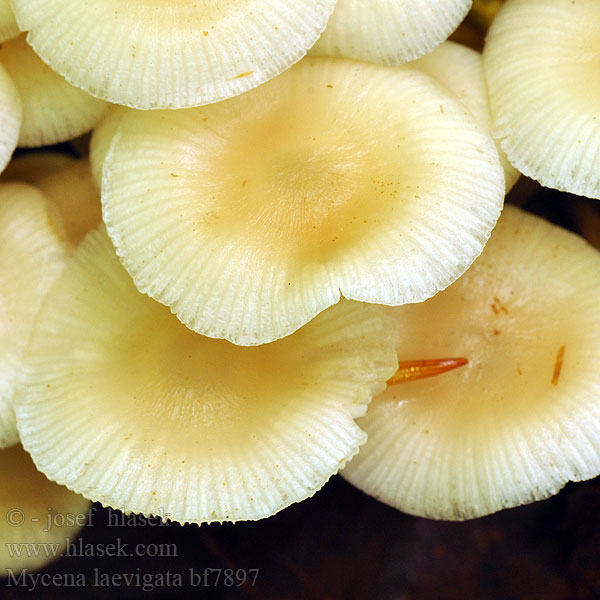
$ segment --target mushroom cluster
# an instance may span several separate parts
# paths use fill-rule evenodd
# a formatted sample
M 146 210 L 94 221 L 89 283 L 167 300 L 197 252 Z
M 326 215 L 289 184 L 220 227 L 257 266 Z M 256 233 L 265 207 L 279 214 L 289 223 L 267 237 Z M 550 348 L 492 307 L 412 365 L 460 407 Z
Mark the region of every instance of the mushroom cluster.
M 597 0 L 515 0 L 474 3 L 478 27 L 492 23 L 483 54 L 447 39 L 471 8 L 470 0 L 232 0 L 226 2 L 13 0 L 0 6 L 0 262 L 0 463 L 8 482 L 0 498 L 36 515 L 42 505 L 84 516 L 90 500 L 128 512 L 165 516 L 184 524 L 262 519 L 314 494 L 338 471 L 360 489 L 406 512 L 436 519 L 463 520 L 548 497 L 567 483 L 600 475 L 600 378 L 595 366 L 600 350 L 600 253 L 578 237 L 503 203 L 521 172 L 557 189 L 600 199 L 597 159 L 600 152 L 600 9 Z M 89 145 L 78 160 L 47 150 L 19 154 L 8 164 L 15 147 L 40 147 L 70 140 L 93 129 Z M 36 568 L 42 564 L 16 564 L 0 551 L 0 571 Z M 56 531 L 61 545 L 79 528 Z

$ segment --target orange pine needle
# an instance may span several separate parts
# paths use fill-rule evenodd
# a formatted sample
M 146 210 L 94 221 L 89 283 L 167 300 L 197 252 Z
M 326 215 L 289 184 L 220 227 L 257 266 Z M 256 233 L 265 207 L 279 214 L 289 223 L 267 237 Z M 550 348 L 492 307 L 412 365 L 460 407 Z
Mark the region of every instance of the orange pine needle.
M 439 359 L 413 360 L 409 361 L 399 361 L 398 369 L 394 376 L 387 381 L 388 386 L 438 375 L 465 365 L 469 362 L 467 358 L 441 358 Z

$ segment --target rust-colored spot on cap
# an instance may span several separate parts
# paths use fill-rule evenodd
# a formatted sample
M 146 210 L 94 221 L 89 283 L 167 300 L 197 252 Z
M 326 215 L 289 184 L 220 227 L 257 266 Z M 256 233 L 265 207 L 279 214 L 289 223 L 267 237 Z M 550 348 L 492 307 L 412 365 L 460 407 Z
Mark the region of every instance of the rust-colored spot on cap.
M 559 349 L 557 353 L 554 369 L 552 380 L 552 385 L 556 386 L 558 383 L 562 368 L 566 346 L 562 345 Z

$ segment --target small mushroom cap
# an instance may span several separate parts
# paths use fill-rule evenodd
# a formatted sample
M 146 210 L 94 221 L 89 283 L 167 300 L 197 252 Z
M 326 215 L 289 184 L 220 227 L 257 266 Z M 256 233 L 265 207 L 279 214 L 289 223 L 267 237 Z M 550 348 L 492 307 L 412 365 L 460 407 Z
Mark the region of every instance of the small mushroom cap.
M 76 245 L 84 238 L 86 234 L 97 226 L 101 220 L 101 210 L 100 195 L 93 179 L 88 158 L 83 158 L 72 163 L 60 170 L 46 176 L 38 184 L 39 188 L 54 202 L 59 209 L 67 236 L 72 243 Z
M 0 43 L 17 36 L 20 32 L 19 28 L 16 22 L 9 0 L 0 0 Z
M 23 356 L 37 312 L 49 287 L 61 271 L 68 256 L 68 250 L 58 237 L 47 200 L 38 190 L 24 184 L 0 184 L 0 329 L 2 333 L 0 349 L 0 448 L 15 444 L 18 438 L 13 407 L 13 401 L 18 379 L 22 370 Z
M 13 7 L 21 28 L 29 31 L 28 40 L 43 59 L 70 82 L 96 96 L 115 103 L 143 109 L 191 107 L 218 101 L 244 92 L 274 77 L 299 60 L 314 43 L 324 28 L 335 5 L 335 0 L 205 0 L 201 2 L 171 2 L 151 0 L 80 0 L 14 0 Z
M 245 345 L 263 344 L 290 334 L 340 298 L 395 305 L 424 300 L 457 279 L 481 251 L 500 212 L 504 196 L 504 178 L 493 141 L 446 89 L 415 69 L 383 67 L 350 60 L 313 58 L 304 60 L 274 80 L 240 97 L 205 107 L 180 111 L 128 111 L 122 118 L 103 166 L 102 199 L 104 220 L 120 257 L 140 290 L 170 307 L 184 323 L 199 333 Z
M 73 541 L 88 519 L 87 513 L 91 504 L 88 500 L 49 480 L 35 468 L 30 456 L 19 444 L 11 448 L 0 450 L 0 472 L 2 476 L 2 484 L 0 494 L 0 541 L 0 579 L 12 575 L 16 575 L 25 569 L 29 571 L 40 569 L 64 553 L 68 543 Z M 11 551 L 10 544 L 39 544 L 37 556 L 32 546 L 22 547 L 20 556 Z
M 466 357 L 469 364 L 442 375 L 392 386 L 372 401 L 366 416 L 358 421 L 368 434 L 368 441 L 342 475 L 356 486 L 384 502 L 412 514 L 438 519 L 459 520 L 477 517 L 544 498 L 556 493 L 568 482 L 589 479 L 600 474 L 600 303 L 600 253 L 579 237 L 508 205 L 481 256 L 456 283 L 423 304 L 386 309 L 394 324 L 398 357 L 401 361 L 419 358 Z
M 600 170 L 597 165 L 600 151 L 600 2 L 595 0 L 509 0 L 499 12 L 489 31 L 484 52 L 484 65 L 489 88 L 495 135 L 511 162 L 519 171 L 549 187 L 593 198 L 600 198 Z
M 20 129 L 22 122 L 23 107 L 17 88 L 6 70 L 0 64 L 0 173 L 3 171 L 9 162 L 18 142 Z
M 103 164 L 113 139 L 118 129 L 120 122 L 122 116 L 128 113 L 131 109 L 117 105 L 111 105 L 105 116 L 100 121 L 93 130 L 89 145 L 89 157 L 93 179 L 98 189 L 101 188 Z
M 310 52 L 314 55 L 353 58 L 381 64 L 397 65 L 419 58 L 432 50 L 447 39 L 465 17 L 471 5 L 471 0 L 339 0 L 324 32 Z
M 247 348 L 198 335 L 182 325 L 166 307 L 139 293 L 118 259 L 103 227 L 87 236 L 49 294 L 37 320 L 28 353 L 27 370 L 17 404 L 19 429 L 23 443 L 45 475 L 89 498 L 128 512 L 151 514 L 162 508 L 163 515 L 180 522 L 232 521 L 263 518 L 312 495 L 355 454 L 366 438 L 353 419 L 364 414 L 371 397 L 383 390 L 396 365 L 390 326 L 379 308 L 345 301 L 325 312 L 292 336 L 269 345 Z
M 20 36 L 0 45 L 0 62 L 8 72 L 18 90 L 23 106 L 23 116 L 18 145 L 25 147 L 35 147 L 54 144 L 68 140 L 89 131 L 102 116 L 107 108 L 106 103 L 71 85 L 41 60 L 26 42 L 25 33 Z
M 36 185 L 48 175 L 61 170 L 76 160 L 73 156 L 61 152 L 47 151 L 31 151 L 16 157 L 11 160 L 7 167 L 3 172 L 0 180 L 4 183 L 10 181 L 18 181 L 32 185 Z
M 447 41 L 425 56 L 411 63 L 411 65 L 431 76 L 451 90 L 473 115 L 486 132 L 492 135 L 492 122 L 486 81 L 484 76 L 482 56 L 479 52 L 460 44 L 451 41 Z M 500 160 L 504 171 L 506 183 L 506 192 L 510 191 L 521 174 L 510 164 L 498 141 L 496 143 Z

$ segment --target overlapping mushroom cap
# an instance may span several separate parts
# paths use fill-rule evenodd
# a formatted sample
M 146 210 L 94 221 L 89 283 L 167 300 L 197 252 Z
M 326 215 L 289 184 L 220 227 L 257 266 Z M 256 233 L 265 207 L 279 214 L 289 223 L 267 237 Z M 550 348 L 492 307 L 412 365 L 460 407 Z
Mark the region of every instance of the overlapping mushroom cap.
M 471 5 L 471 0 L 339 0 L 324 32 L 311 51 L 312 55 L 337 56 L 366 60 L 371 62 L 392 65 L 397 65 L 421 57 L 446 40 L 464 18 Z
M 505 182 L 494 143 L 449 91 L 415 69 L 391 68 L 338 59 L 307 59 L 272 81 L 243 96 L 205 107 L 173 112 L 128 111 L 121 118 L 104 166 L 102 189 L 103 216 L 121 259 L 141 291 L 169 306 L 187 326 L 201 333 L 246 345 L 265 343 L 288 335 L 343 296 L 350 299 L 395 305 L 423 300 L 453 282 L 480 253 L 501 210 Z
M 104 116 L 94 129 L 91 136 L 89 144 L 89 157 L 92 175 L 94 181 L 98 189 L 101 188 L 103 164 L 114 136 L 118 129 L 120 122 L 122 116 L 128 113 L 131 109 L 117 105 L 112 105 Z
M 440 519 L 466 519 L 549 497 L 570 481 L 584 480 L 600 474 L 600 302 L 600 253 L 573 234 L 511 207 L 507 207 L 482 255 L 459 281 L 423 304 L 386 309 L 395 327 L 397 352 L 400 360 L 464 357 L 469 363 L 451 372 L 426 379 L 391 386 L 371 403 L 367 415 L 358 422 L 369 435 L 367 444 L 343 472 L 344 477 L 378 499 L 413 514 Z
M 48 202 L 40 192 L 26 184 L 0 184 L 0 412 L 0 448 L 16 444 L 18 437 L 12 403 L 22 367 L 23 355 L 38 310 L 49 287 L 61 272 L 69 252 L 57 235 Z
M 14 83 L 6 70 L 0 64 L 0 173 L 3 171 L 9 162 L 19 139 L 19 134 L 22 122 L 22 117 L 23 111 L 21 99 L 18 91 Z
M 450 89 L 469 110 L 485 130 L 492 135 L 492 123 L 487 86 L 484 74 L 482 56 L 475 50 L 451 41 L 447 41 L 423 57 L 411 63 L 411 65 L 430 75 Z M 510 163 L 504 152 L 500 149 L 500 144 L 496 142 L 500 160 L 504 171 L 506 183 L 506 192 L 510 190 L 519 178 L 520 174 Z
M 0 0 L 0 43 L 17 36 L 20 32 L 10 5 L 9 0 Z
M 495 133 L 512 164 L 525 174 L 546 186 L 593 198 L 600 198 L 600 171 L 597 166 L 600 152 L 600 4 L 597 0 L 509 0 L 499 12 L 489 31 L 484 52 L 484 64 L 489 87 Z
M 106 103 L 71 85 L 40 59 L 29 46 L 24 34 L 0 45 L 0 62 L 12 79 L 19 93 L 23 106 L 23 118 L 19 136 L 19 146 L 34 147 L 58 143 L 75 137 L 89 131 L 102 116 L 107 107 Z
M 17 406 L 20 436 L 37 465 L 47 476 L 92 499 L 122 510 L 150 514 L 158 512 L 178 522 L 232 521 L 263 518 L 313 494 L 356 453 L 365 436 L 353 419 L 363 414 L 373 394 L 380 392 L 396 367 L 390 326 L 378 307 L 343 302 L 319 316 L 294 335 L 272 344 L 248 348 L 198 335 L 182 325 L 166 307 L 139 293 L 120 263 L 103 228 L 88 235 L 53 288 L 39 314 L 27 357 L 27 368 Z
M 0 471 L 2 475 L 2 485 L 0 489 L 0 541 L 0 578 L 18 575 L 23 569 L 32 570 L 39 569 L 61 556 L 87 521 L 87 513 L 90 507 L 90 501 L 49 480 L 36 469 L 30 457 L 19 444 L 11 448 L 0 450 Z
M 70 82 L 94 95 L 116 103 L 139 108 L 178 108 L 202 105 L 242 93 L 277 75 L 300 59 L 322 32 L 335 5 L 335 0 L 207 0 L 192 3 L 149 0 L 78 0 L 13 0 L 13 7 L 21 28 L 28 31 L 28 40 L 43 59 Z

